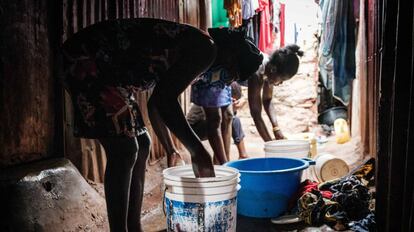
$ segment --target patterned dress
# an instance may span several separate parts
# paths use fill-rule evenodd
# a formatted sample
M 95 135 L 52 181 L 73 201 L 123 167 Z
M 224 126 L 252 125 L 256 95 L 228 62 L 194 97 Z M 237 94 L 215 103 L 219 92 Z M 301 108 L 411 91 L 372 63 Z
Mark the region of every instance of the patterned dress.
M 217 66 L 209 68 L 209 70 L 201 75 L 200 79 L 193 84 L 191 90 L 191 101 L 199 106 L 208 107 L 221 107 L 230 105 L 232 103 L 231 94 L 231 88 L 229 84 L 232 80 L 225 68 L 222 66 Z
M 146 130 L 138 105 L 134 98 L 134 93 L 139 90 L 146 90 L 151 88 L 161 79 L 166 77 L 166 72 L 176 61 L 181 51 L 180 38 L 198 36 L 205 33 L 191 26 L 157 19 L 141 19 L 122 19 L 97 23 L 80 31 L 66 41 L 63 46 L 64 62 L 64 85 L 71 96 L 74 109 L 74 135 L 77 137 L 94 138 L 118 136 L 127 136 L 132 137 L 142 135 Z

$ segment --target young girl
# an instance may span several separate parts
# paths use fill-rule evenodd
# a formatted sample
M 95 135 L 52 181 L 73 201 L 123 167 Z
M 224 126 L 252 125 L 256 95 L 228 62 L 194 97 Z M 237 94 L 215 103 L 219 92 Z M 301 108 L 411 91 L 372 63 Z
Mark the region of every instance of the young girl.
M 299 59 L 303 54 L 298 45 L 290 45 L 277 50 L 269 57 L 265 56 L 263 64 L 255 74 L 248 81 L 248 100 L 251 114 L 257 129 L 264 141 L 269 141 L 273 139 L 266 127 L 262 117 L 262 107 L 268 116 L 272 126 L 272 131 L 275 139 L 283 139 L 285 138 L 280 129 L 276 117 L 276 113 L 273 104 L 271 103 L 273 94 L 273 86 L 282 83 L 282 82 L 291 78 L 296 74 L 299 66 Z

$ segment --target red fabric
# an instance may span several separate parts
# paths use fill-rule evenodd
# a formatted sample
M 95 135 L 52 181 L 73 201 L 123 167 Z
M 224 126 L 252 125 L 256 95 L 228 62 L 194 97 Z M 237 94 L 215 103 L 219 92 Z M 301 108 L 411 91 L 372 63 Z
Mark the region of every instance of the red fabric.
M 270 17 L 270 4 L 269 0 L 259 0 L 259 7 L 258 11 L 261 11 L 260 20 L 260 29 L 259 42 L 258 46 L 261 51 L 265 53 L 267 53 L 271 52 L 274 39 L 273 36 L 272 31 L 272 27 Z
M 285 4 L 281 3 L 280 14 L 280 47 L 284 47 L 285 43 L 285 12 Z
M 306 181 L 301 182 L 298 188 L 298 190 L 290 199 L 288 203 L 288 209 L 292 209 L 297 203 L 298 199 L 308 192 L 312 192 L 312 190 L 314 190 L 319 191 L 322 195 L 323 198 L 331 199 L 333 194 L 329 191 L 320 191 L 318 188 L 318 182 L 312 181 L 308 179 L 304 180 Z
M 319 191 L 318 186 L 319 183 L 310 180 L 306 180 L 299 193 L 301 197 L 304 193 L 311 192 L 312 190 L 316 190 L 320 192 L 324 198 L 331 199 L 332 197 L 332 192 L 328 191 Z

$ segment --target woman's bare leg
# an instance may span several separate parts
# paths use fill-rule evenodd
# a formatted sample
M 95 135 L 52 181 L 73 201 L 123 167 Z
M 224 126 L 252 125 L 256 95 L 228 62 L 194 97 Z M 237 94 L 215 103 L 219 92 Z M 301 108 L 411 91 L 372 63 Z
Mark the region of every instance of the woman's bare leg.
M 127 216 L 129 204 L 129 200 L 131 180 L 134 166 L 137 159 L 138 145 L 136 138 L 122 137 L 114 137 L 110 138 L 103 138 L 99 139 L 105 150 L 107 157 L 107 163 L 106 167 L 104 185 L 109 223 L 111 231 L 116 232 L 128 231 L 127 228 Z
M 138 232 L 142 231 L 141 220 L 141 212 L 143 197 L 145 178 L 146 163 L 150 152 L 151 139 L 148 132 L 137 137 L 139 147 L 137 160 L 133 169 L 131 184 L 129 201 L 128 220 L 127 226 L 129 232 Z
M 236 144 L 238 151 L 239 155 L 239 159 L 243 159 L 248 158 L 248 157 L 245 146 L 244 141 L 244 139 L 243 139 L 237 144 Z
M 231 105 L 220 108 L 222 109 L 221 110 L 222 118 L 221 129 L 222 137 L 223 141 L 224 149 L 226 155 L 227 161 L 230 161 L 230 149 L 232 130 L 232 126 L 233 114 Z

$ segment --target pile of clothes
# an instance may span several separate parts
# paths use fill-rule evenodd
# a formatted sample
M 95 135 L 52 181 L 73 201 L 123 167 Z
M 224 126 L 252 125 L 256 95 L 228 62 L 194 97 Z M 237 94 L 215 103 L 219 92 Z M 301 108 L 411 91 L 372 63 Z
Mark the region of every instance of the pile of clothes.
M 297 208 L 299 217 L 312 226 L 320 226 L 324 224 L 328 225 L 336 230 L 350 230 L 362 232 L 367 231 L 376 231 L 374 209 L 374 205 L 375 196 L 373 191 L 374 181 L 374 166 L 375 160 L 371 158 L 350 174 L 342 178 L 323 183 L 319 183 L 309 180 L 302 182 L 297 196 Z

